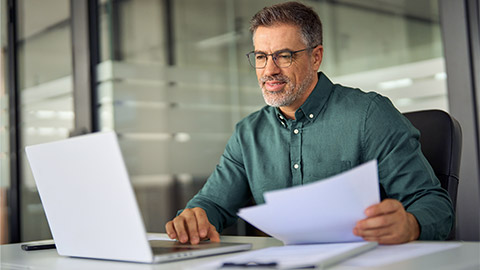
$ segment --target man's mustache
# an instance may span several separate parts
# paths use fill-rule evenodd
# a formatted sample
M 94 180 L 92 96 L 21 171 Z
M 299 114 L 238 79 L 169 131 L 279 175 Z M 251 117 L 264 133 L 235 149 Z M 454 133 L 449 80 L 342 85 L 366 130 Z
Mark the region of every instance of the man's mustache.
M 276 75 L 272 76 L 265 76 L 260 79 L 260 82 L 263 83 L 267 82 L 268 81 L 278 81 L 288 83 L 289 81 L 288 77 L 283 75 Z

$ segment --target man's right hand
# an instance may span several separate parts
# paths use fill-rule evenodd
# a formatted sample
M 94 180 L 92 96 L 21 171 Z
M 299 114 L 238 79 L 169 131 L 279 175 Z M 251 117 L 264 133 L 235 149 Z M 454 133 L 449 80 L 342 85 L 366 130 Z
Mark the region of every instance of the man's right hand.
M 177 239 L 179 242 L 184 243 L 190 242 L 192 244 L 198 244 L 202 240 L 209 238 L 212 242 L 220 242 L 220 238 L 219 234 L 216 229 L 209 221 L 205 211 L 201 208 L 197 207 L 196 208 L 186 209 L 178 216 L 172 220 L 166 223 L 165 227 L 168 235 L 171 239 Z

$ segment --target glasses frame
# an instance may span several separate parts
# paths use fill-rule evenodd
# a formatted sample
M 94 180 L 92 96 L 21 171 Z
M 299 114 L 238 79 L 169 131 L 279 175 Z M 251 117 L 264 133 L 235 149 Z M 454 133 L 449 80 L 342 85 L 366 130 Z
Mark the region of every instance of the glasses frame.
M 253 68 L 258 69 L 262 69 L 266 67 L 268 60 L 269 56 L 271 56 L 275 65 L 279 68 L 286 68 L 291 66 L 293 62 L 293 59 L 294 55 L 300 52 L 311 50 L 317 47 L 318 45 L 312 47 L 308 47 L 304 49 L 293 51 L 286 49 L 277 51 L 270 54 L 267 54 L 262 52 L 258 52 L 252 51 L 246 54 L 249 63 Z M 266 56 L 265 65 L 262 67 L 256 66 L 250 59 L 250 55 L 254 54 L 252 55 L 261 54 L 262 54 Z M 281 66 L 277 63 L 278 55 L 282 53 L 290 53 L 290 64 L 286 66 Z

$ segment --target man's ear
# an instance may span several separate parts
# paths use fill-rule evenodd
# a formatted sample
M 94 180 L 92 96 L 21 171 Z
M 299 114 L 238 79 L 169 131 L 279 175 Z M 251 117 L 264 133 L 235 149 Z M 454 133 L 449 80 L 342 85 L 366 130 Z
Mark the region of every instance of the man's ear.
M 318 46 L 314 48 L 312 53 L 313 59 L 313 66 L 315 70 L 318 70 L 320 66 L 323 59 L 323 47 L 322 45 L 318 45 Z

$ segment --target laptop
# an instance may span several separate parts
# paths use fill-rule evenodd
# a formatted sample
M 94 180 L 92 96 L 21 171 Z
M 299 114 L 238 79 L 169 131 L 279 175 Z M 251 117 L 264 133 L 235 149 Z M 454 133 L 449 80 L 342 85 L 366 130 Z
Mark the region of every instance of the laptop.
M 165 262 L 212 255 L 248 250 L 253 246 L 248 243 L 234 243 L 202 241 L 199 245 L 182 244 L 176 241 L 162 240 L 149 240 L 121 152 L 115 132 L 101 132 L 75 137 L 59 141 L 25 147 L 27 155 L 58 253 L 63 256 L 149 263 Z

